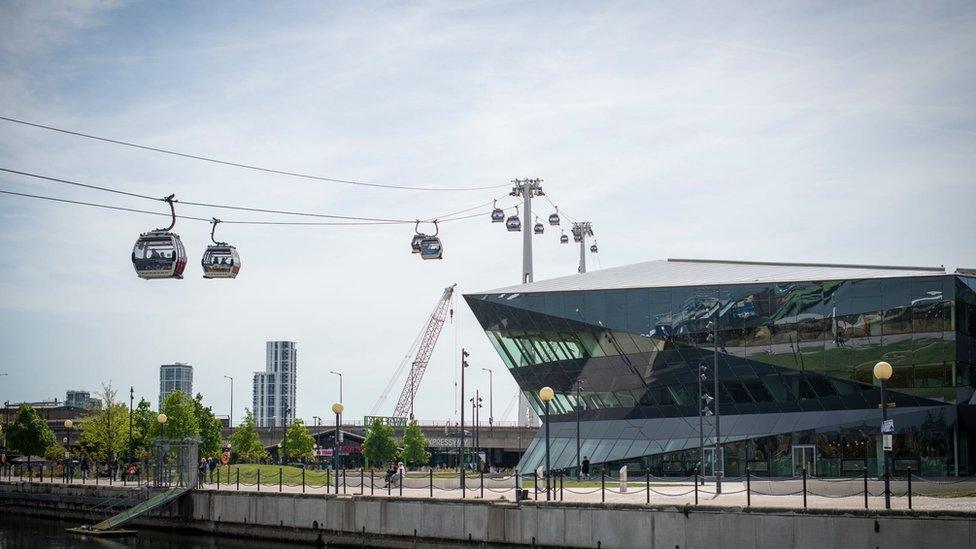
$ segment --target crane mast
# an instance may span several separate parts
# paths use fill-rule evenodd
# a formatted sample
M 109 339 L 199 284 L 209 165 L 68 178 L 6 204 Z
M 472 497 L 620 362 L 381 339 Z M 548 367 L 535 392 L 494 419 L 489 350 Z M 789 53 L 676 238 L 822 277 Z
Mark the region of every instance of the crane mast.
M 393 415 L 395 417 L 408 417 L 413 418 L 413 402 L 436 343 L 446 319 L 449 310 L 449 306 L 456 284 L 452 284 L 444 290 L 429 319 L 421 338 L 405 385 L 399 397 Z

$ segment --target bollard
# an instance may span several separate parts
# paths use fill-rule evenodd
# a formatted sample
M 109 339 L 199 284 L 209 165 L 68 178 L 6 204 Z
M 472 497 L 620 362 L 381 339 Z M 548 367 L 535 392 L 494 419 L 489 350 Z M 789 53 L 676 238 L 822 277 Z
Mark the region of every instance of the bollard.
M 240 491 L 240 475 L 239 466 L 236 472 L 236 491 Z
M 432 499 L 433 497 L 433 471 L 431 468 L 429 471 L 429 494 Z
M 534 496 L 535 500 L 538 500 L 538 474 L 536 471 L 534 474 Z
M 326 490 L 328 495 L 331 491 L 331 469 L 326 469 Z
M 514 471 L 515 488 L 515 492 L 514 501 L 519 502 L 521 501 L 519 495 L 522 488 L 520 481 L 519 473 L 517 467 Z
M 601 469 L 601 502 L 605 502 L 605 485 L 606 473 L 605 469 Z
M 217 482 L 216 484 L 218 492 L 220 489 L 220 476 L 221 476 L 219 467 L 218 469 L 217 467 Z M 138 479 L 137 477 L 137 481 L 138 483 Z
M 386 483 L 387 491 L 387 495 L 390 496 L 392 487 L 391 485 L 392 483 L 392 476 Z
M 646 504 L 650 505 L 650 473 L 648 469 L 646 472 Z
M 404 476 L 399 479 L 399 496 L 402 497 L 403 495 L 403 486 L 405 482 L 406 476 L 406 472 L 404 472 Z
M 911 511 L 912 507 L 912 473 L 910 468 L 909 468 L 907 480 L 908 498 L 908 507 Z
M 344 467 L 341 471 L 342 471 L 342 484 L 343 494 L 346 494 L 347 481 L 346 470 Z M 401 491 L 402 493 L 402 489 L 401 487 Z
M 699 474 L 697 468 L 695 472 L 694 487 L 695 485 L 694 494 L 694 499 L 696 507 L 698 504 L 698 494 L 699 478 Z
M 746 481 L 747 503 L 747 507 L 751 506 L 751 471 L 748 466 L 746 469 Z
M 863 469 L 863 475 L 864 497 L 864 508 L 868 509 L 869 505 L 869 501 L 868 496 L 869 498 L 868 485 L 868 470 L 866 466 Z
M 561 472 L 559 477 L 560 483 L 560 488 L 559 501 L 563 501 L 564 499 L 564 473 Z
M 807 473 L 806 468 L 804 465 L 801 470 L 802 472 L 803 499 L 803 505 L 805 510 L 807 507 Z
M 360 467 L 361 478 L 360 481 L 360 495 L 364 494 L 365 487 L 364 480 L 364 467 Z
M 305 493 L 305 470 L 306 469 L 302 468 L 301 474 L 302 480 L 301 478 L 302 484 L 302 493 Z M 219 478 L 218 481 L 219 483 Z
M 484 472 L 483 469 L 480 473 L 480 498 L 484 500 Z
M 371 495 L 374 495 L 375 485 L 375 472 L 371 466 L 370 487 L 371 485 Z
M 257 473 L 256 482 L 257 491 L 260 492 L 260 469 L 257 469 Z
M 282 467 L 279 467 L 279 492 L 282 492 L 282 475 L 283 477 L 282 471 Z

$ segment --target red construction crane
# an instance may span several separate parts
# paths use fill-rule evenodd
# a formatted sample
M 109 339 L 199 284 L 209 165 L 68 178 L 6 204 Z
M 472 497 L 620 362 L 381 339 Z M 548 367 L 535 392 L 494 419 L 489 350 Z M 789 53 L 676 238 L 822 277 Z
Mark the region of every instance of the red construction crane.
M 448 317 L 453 318 L 453 310 L 450 306 L 456 284 L 453 284 L 445 289 L 429 318 L 425 328 L 414 342 L 392 378 L 375 404 L 371 414 L 375 414 L 387 399 L 393 387 L 401 377 L 408 363 L 410 368 L 407 380 L 402 390 L 393 413 L 393 417 L 408 417 L 413 420 L 413 402 L 443 326 Z

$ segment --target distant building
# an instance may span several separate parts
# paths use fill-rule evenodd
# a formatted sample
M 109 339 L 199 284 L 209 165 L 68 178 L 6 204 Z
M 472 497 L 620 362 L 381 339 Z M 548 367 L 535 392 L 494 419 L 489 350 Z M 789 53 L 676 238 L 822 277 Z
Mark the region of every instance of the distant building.
M 176 362 L 177 363 L 162 365 L 160 367 L 160 380 L 159 405 L 161 406 L 166 396 L 175 390 L 179 390 L 188 395 L 192 396 L 193 369 L 192 365 Z
M 253 379 L 253 412 L 258 426 L 263 427 L 285 426 L 291 423 L 295 416 L 295 408 L 297 357 L 295 342 L 285 341 L 268 341 L 266 345 L 266 370 L 262 372 L 255 372 Z
M 96 398 L 92 398 L 89 391 L 77 390 L 67 390 L 64 404 L 66 407 L 84 410 L 95 409 L 101 409 L 101 400 Z

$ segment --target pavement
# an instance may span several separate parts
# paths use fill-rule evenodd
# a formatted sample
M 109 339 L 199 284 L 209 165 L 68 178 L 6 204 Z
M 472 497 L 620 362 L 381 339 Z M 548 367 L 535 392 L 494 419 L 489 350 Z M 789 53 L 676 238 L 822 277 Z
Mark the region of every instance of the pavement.
M 748 494 L 744 481 L 723 481 L 721 494 L 716 494 L 714 481 L 697 487 L 697 505 L 737 508 L 749 506 L 790 509 L 865 509 L 864 484 L 862 479 L 809 479 L 805 499 L 801 480 L 751 481 Z M 555 487 L 550 498 L 555 501 L 614 504 L 618 503 L 684 506 L 696 504 L 696 490 L 693 482 L 673 482 L 653 480 L 649 483 L 642 481 L 629 482 L 624 492 L 615 480 L 604 488 L 589 486 Z M 976 512 L 975 480 L 946 479 L 940 482 L 913 482 L 912 508 L 916 510 Z M 469 479 L 464 493 L 458 488 L 442 488 L 434 485 L 433 499 L 515 500 L 514 478 L 506 479 L 487 479 L 483 490 L 477 478 Z M 353 496 L 362 494 L 380 497 L 431 498 L 431 492 L 426 477 L 407 478 L 407 487 L 385 487 L 381 478 L 377 478 L 372 489 L 367 477 L 364 490 L 360 488 L 358 475 L 349 475 L 349 485 L 340 488 L 338 493 Z M 225 491 L 285 493 L 303 493 L 311 495 L 324 495 L 334 493 L 335 487 L 264 483 L 260 486 L 228 484 L 221 482 L 219 489 Z M 867 509 L 884 509 L 883 483 L 872 479 L 868 486 Z M 908 510 L 907 485 L 902 481 L 892 483 L 891 509 Z M 530 500 L 546 501 L 544 485 L 541 481 L 539 489 L 527 488 Z M 63 484 L 62 478 L 39 480 L 35 478 L 32 482 Z M 111 486 L 138 488 L 134 483 L 114 481 Z M 73 484 L 96 484 L 92 479 L 75 478 Z M 206 483 L 200 489 L 218 490 L 217 483 Z M 110 485 L 106 478 L 101 478 L 98 485 Z

